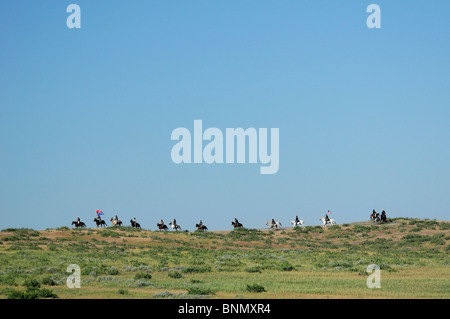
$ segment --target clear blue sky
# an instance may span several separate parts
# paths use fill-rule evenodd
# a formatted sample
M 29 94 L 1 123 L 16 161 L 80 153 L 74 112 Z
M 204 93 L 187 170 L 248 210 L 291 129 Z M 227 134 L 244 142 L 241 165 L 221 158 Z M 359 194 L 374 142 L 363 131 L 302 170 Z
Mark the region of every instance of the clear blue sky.
M 78 216 L 92 228 L 96 210 L 104 210 L 106 220 L 117 214 L 127 224 L 135 216 L 144 228 L 155 229 L 158 221 L 176 219 L 183 228 L 191 230 L 200 219 L 212 230 L 232 229 L 230 223 L 236 217 L 248 228 L 263 228 L 272 217 L 286 225 L 297 215 L 309 225 L 316 225 L 329 209 L 338 223 L 367 220 L 372 209 L 385 210 L 390 217 L 412 217 L 449 220 L 450 196 L 450 1 L 284 1 L 30 1 L 2 0 L 0 9 L 0 229 L 11 227 L 50 228 L 69 225 Z M 171 161 L 171 131 L 179 126 L 193 130 L 194 119 L 202 119 L 204 127 L 280 128 L 280 164 L 278 174 L 259 175 L 259 164 L 176 165 Z M 81 6 L 81 29 L 68 29 L 66 8 L 71 2 Z M 368 29 L 366 6 L 376 2 L 381 8 L 381 29 Z

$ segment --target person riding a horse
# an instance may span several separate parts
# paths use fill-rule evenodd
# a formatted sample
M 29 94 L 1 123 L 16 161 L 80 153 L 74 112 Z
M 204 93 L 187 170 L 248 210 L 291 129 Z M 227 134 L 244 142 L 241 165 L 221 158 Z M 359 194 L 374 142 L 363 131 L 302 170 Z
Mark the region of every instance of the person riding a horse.
M 387 220 L 386 214 L 385 210 L 382 210 L 381 215 L 381 221 L 386 222 Z
M 80 216 L 79 218 L 78 216 L 76 221 L 72 221 L 72 225 L 75 225 L 75 227 L 86 227 L 86 224 L 80 220 Z
M 296 224 L 299 223 L 299 219 L 297 214 L 296 216 L 295 221 Z
M 130 219 L 131 226 L 137 228 L 141 228 L 140 224 L 138 223 L 136 218 L 134 217 L 131 221 Z
M 277 225 L 276 224 L 275 220 L 272 218 L 272 222 L 271 220 L 272 226 L 273 226 Z
M 239 227 L 243 227 L 243 225 L 239 222 L 237 218 L 234 218 L 234 222 L 230 223 L 235 227 L 233 228 Z

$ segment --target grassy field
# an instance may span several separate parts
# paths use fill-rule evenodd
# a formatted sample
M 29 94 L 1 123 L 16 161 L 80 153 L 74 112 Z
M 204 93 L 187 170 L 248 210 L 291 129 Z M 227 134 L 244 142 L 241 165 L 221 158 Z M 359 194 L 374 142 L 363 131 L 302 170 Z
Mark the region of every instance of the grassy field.
M 200 232 L 162 232 L 122 227 L 71 229 L 66 227 L 36 231 L 31 229 L 5 229 L 0 232 L 0 298 L 203 298 L 390 298 L 450 298 L 450 222 L 399 218 L 382 226 L 369 222 L 336 225 L 326 228 L 319 226 L 273 230 L 239 229 L 232 231 Z M 381 288 L 368 289 L 366 283 L 369 274 L 365 269 L 371 262 L 380 266 Z M 66 268 L 71 264 L 79 265 L 81 272 L 81 288 L 68 289 L 66 282 L 69 275 Z

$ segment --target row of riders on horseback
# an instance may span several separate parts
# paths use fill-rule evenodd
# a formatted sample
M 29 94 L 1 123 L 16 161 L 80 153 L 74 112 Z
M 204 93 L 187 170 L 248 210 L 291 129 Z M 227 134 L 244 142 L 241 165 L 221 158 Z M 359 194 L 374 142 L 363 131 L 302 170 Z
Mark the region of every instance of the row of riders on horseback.
M 93 221 L 96 223 L 97 227 L 106 227 L 107 225 L 106 223 L 99 214 Z M 72 225 L 75 225 L 75 227 L 82 227 L 82 228 L 86 227 L 86 224 L 80 220 L 78 216 L 76 221 L 72 221 Z M 181 230 L 181 226 L 177 224 L 176 219 L 174 219 L 173 222 L 169 222 L 169 226 L 170 226 L 172 230 Z M 123 225 L 122 221 L 118 219 L 117 214 L 114 219 L 111 217 L 111 221 L 114 227 L 116 225 L 121 226 Z M 167 226 L 161 218 L 161 221 L 158 223 L 156 225 L 160 231 L 163 230 L 168 230 Z M 196 229 L 204 231 L 209 229 L 204 225 L 201 219 L 200 222 L 195 225 Z M 136 221 L 136 217 L 135 219 L 130 220 L 131 226 L 137 228 L 141 228 L 140 224 Z M 235 227 L 244 227 L 235 217 L 235 221 L 231 223 Z
M 200 222 L 196 224 L 195 223 L 195 228 L 199 230 L 204 231 L 208 230 L 208 228 L 204 225 L 202 220 L 200 220 Z M 173 221 L 174 222 L 169 222 L 169 224 L 172 230 L 181 230 L 181 228 L 177 223 L 175 218 Z M 165 225 L 163 220 L 161 219 L 160 223 L 156 223 L 158 224 L 156 225 L 160 231 L 163 230 L 168 230 L 168 229 L 167 225 Z
M 107 227 L 106 221 L 102 219 L 99 214 L 93 221 L 96 223 L 97 227 Z M 113 226 L 117 225 L 118 226 L 123 226 L 123 222 L 119 219 L 117 214 L 114 219 L 111 216 L 110 220 Z M 83 228 L 87 225 L 79 219 L 81 218 L 78 216 L 76 221 L 72 221 L 72 225 L 78 228 L 79 227 Z M 181 230 L 181 227 L 177 223 L 175 218 L 172 222 L 168 222 L 172 230 Z M 159 230 L 168 230 L 167 226 L 161 218 L 161 222 L 156 224 Z M 136 220 L 136 218 L 130 220 L 131 226 L 135 228 L 141 228 L 140 224 Z M 196 228 L 200 230 L 208 230 L 208 228 L 204 225 L 201 219 L 199 224 L 196 224 Z
M 98 215 L 93 221 L 96 223 L 97 227 L 107 227 L 106 221 L 102 219 L 100 215 Z M 76 221 L 72 221 L 72 225 L 75 225 L 75 227 L 82 227 L 82 228 L 86 227 L 86 224 L 80 220 L 80 216 L 79 218 L 78 216 Z M 111 216 L 110 220 L 114 226 L 117 225 L 122 227 L 123 223 L 120 219 L 119 221 L 117 214 L 114 219 Z M 140 224 L 136 221 L 136 217 L 135 219 L 130 220 L 131 226 L 135 228 L 141 228 Z
M 387 219 L 385 210 L 382 210 L 381 215 L 375 211 L 375 208 L 369 218 L 374 222 L 380 223 L 387 222 Z M 324 226 L 336 224 L 336 220 L 329 218 L 330 211 L 329 210 L 325 216 L 320 218 Z M 94 220 L 98 228 L 99 227 L 106 227 L 107 225 L 105 221 L 104 221 L 99 214 Z M 275 228 L 282 227 L 281 222 L 277 222 L 272 218 L 271 222 L 266 222 L 266 225 L 270 226 L 270 228 Z M 293 227 L 298 226 L 302 226 L 306 223 L 302 220 L 301 220 L 296 216 L 295 220 L 291 221 L 291 224 Z M 169 222 L 169 226 L 170 226 L 172 230 L 181 230 L 181 227 L 177 223 L 175 218 L 173 222 Z M 118 219 L 117 214 L 114 219 L 111 216 L 110 220 L 114 226 L 116 225 L 121 226 L 123 225 L 122 221 Z M 243 227 L 243 224 L 239 222 L 236 217 L 231 223 L 234 229 Z M 156 225 L 160 231 L 169 229 L 162 219 L 159 224 L 158 222 Z M 77 227 L 86 227 L 85 223 L 81 221 L 79 217 L 77 217 L 77 220 L 71 223 Z M 209 229 L 203 224 L 202 220 L 197 224 L 195 224 L 195 228 L 204 231 Z M 130 220 L 131 226 L 135 228 L 141 228 L 140 224 L 136 220 L 136 218 Z
M 98 216 L 92 220 L 96 223 L 97 227 L 106 227 L 107 225 L 105 221 L 100 217 L 102 216 Z M 181 230 L 181 227 L 177 223 L 175 218 L 172 222 L 168 222 L 172 230 Z M 81 221 L 79 217 L 77 217 L 77 220 L 72 222 L 72 225 L 75 225 L 75 227 L 86 227 L 85 223 Z M 281 222 L 276 222 L 273 218 L 271 223 L 267 222 L 266 224 L 273 228 L 277 228 L 282 226 Z M 116 225 L 121 226 L 123 225 L 122 221 L 118 219 L 117 214 L 114 219 L 112 218 L 110 219 L 114 227 Z M 243 227 L 243 224 L 239 222 L 236 217 L 231 223 L 234 229 Z M 161 218 L 161 221 L 156 224 L 159 230 L 168 230 L 167 226 Z M 195 228 L 199 230 L 209 230 L 203 223 L 201 219 L 198 224 L 195 224 Z M 292 226 L 299 226 L 304 225 L 304 221 L 298 219 L 297 215 L 295 221 L 291 221 Z M 137 228 L 141 228 L 140 224 L 136 221 L 135 217 L 134 219 L 130 220 L 131 226 Z

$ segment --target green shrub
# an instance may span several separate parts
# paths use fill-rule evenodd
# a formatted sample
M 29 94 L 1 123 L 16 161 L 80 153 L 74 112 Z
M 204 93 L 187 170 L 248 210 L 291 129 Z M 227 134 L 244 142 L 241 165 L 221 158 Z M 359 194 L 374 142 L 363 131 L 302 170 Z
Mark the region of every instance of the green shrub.
M 11 274 L 7 274 L 9 275 L 0 276 L 0 284 L 10 285 L 11 286 L 15 286 L 17 285 L 15 276 Z
M 262 272 L 260 267 L 255 266 L 253 267 L 246 268 L 246 272 L 253 273 L 260 273 Z
M 105 271 L 107 273 L 105 274 L 114 275 L 118 275 L 119 273 L 119 269 L 118 271 L 117 267 L 111 266 L 109 267 L 107 267 Z
M 211 268 L 210 266 L 198 267 L 190 266 L 192 267 L 187 267 L 182 269 L 181 271 L 184 273 L 200 273 L 211 272 Z
M 296 232 L 302 233 L 300 232 L 311 233 L 323 233 L 323 229 L 322 226 L 306 226 L 303 228 L 297 227 L 299 228 L 294 230 L 296 230 Z
M 33 290 L 38 289 L 42 286 L 41 285 L 37 280 L 33 279 L 27 279 L 23 284 L 23 286 L 27 288 L 29 290 Z
M 49 289 L 43 288 L 44 289 L 39 289 L 37 292 L 38 298 L 56 298 L 58 297 L 53 291 Z
M 290 262 L 284 261 L 282 262 L 281 262 L 278 268 L 279 270 L 284 271 L 291 271 L 295 268 L 289 263 Z
M 211 289 L 203 287 L 191 287 L 189 288 L 188 289 L 188 294 L 191 295 L 207 295 L 214 294 L 214 293 Z
M 182 278 L 182 274 L 180 272 L 176 271 L 174 272 L 169 272 L 168 275 L 170 277 L 176 279 Z
M 42 284 L 52 286 L 58 285 L 57 284 L 53 277 L 49 276 L 50 277 L 46 277 L 42 279 Z
M 129 291 L 125 289 L 122 289 L 122 288 L 118 290 L 118 294 L 124 295 L 128 295 L 129 293 Z
M 357 232 L 365 233 L 370 232 L 371 228 L 369 226 L 355 225 L 354 224 L 353 229 L 356 233 Z
M 120 237 L 120 234 L 117 232 L 110 230 L 101 230 L 100 233 L 101 236 L 104 237 L 112 237 L 116 238 Z
M 263 238 L 269 236 L 270 235 L 259 230 L 255 229 L 240 228 L 236 228 L 233 232 L 228 233 L 225 237 L 226 238 L 243 241 L 259 241 L 265 239 Z
M 44 289 L 40 289 L 41 285 L 37 280 L 32 279 L 24 281 L 23 286 L 27 288 L 25 292 L 13 289 L 9 289 L 5 292 L 8 299 L 29 299 L 50 298 L 57 298 L 58 296 L 51 290 L 43 288 Z
M 9 289 L 6 293 L 7 300 L 8 299 L 26 299 L 25 297 L 25 293 L 21 291 L 13 289 Z
M 135 280 L 144 279 L 150 279 L 152 278 L 151 274 L 147 273 L 136 273 L 134 277 Z
M 254 292 L 259 293 L 264 292 L 266 291 L 264 287 L 258 284 L 251 284 L 253 285 L 248 285 L 246 286 L 246 290 L 250 292 Z
M 422 242 L 429 241 L 431 240 L 431 236 L 426 235 L 412 234 L 407 234 L 409 235 L 405 235 L 402 239 L 406 241 L 407 242 L 414 243 L 418 243 Z
M 436 221 L 432 220 L 410 220 L 408 224 L 411 225 L 415 225 L 418 227 L 430 229 L 436 229 L 434 228 L 440 224 Z

